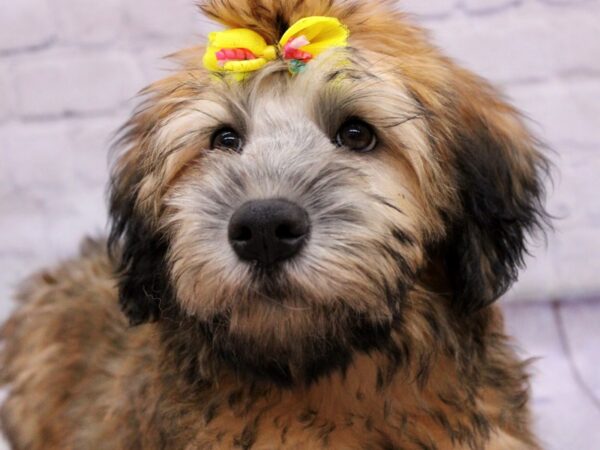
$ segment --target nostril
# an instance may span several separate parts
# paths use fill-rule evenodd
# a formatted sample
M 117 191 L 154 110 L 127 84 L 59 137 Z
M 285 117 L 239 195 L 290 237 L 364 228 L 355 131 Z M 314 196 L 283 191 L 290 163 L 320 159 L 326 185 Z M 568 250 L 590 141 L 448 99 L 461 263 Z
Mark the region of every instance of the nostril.
M 299 224 L 289 223 L 283 223 L 278 226 L 275 231 L 276 237 L 281 240 L 294 240 L 300 238 L 305 235 L 304 227 L 299 226 Z
M 252 232 L 250 228 L 246 226 L 239 226 L 232 232 L 231 236 L 230 236 L 233 241 L 237 241 L 241 242 L 246 241 L 250 241 L 252 238 Z

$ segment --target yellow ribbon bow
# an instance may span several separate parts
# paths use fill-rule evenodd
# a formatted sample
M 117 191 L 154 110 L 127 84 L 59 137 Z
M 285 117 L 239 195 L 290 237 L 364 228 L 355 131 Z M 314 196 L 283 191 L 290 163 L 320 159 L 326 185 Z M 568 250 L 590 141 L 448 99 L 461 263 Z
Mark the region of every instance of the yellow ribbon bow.
M 203 59 L 204 67 L 213 72 L 234 73 L 238 79 L 242 79 L 249 73 L 261 69 L 264 65 L 280 56 L 289 63 L 290 73 L 299 73 L 309 61 L 327 49 L 338 47 L 346 47 L 349 35 L 349 31 L 338 19 L 330 17 L 315 16 L 301 19 L 289 28 L 284 34 L 277 45 L 268 45 L 262 36 L 250 29 L 232 29 L 220 32 L 211 32 L 208 37 L 208 45 Z

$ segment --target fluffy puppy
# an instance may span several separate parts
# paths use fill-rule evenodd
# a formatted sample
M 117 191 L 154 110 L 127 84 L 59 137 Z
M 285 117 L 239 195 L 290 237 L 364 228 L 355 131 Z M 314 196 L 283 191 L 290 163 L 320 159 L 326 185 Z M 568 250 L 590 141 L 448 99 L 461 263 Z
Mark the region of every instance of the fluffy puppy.
M 296 20 L 311 16 L 337 17 L 350 31 L 349 46 L 326 50 L 294 76 L 280 57 L 241 80 L 222 73 L 209 73 L 202 64 L 203 47 L 180 52 L 181 70 L 145 90 L 145 101 L 124 128 L 110 186 L 111 235 L 108 243 L 86 242 L 80 257 L 31 278 L 19 293 L 20 306 L 2 330 L 1 382 L 11 389 L 2 409 L 3 430 L 15 449 L 487 449 L 538 448 L 530 428 L 527 375 L 504 334 L 501 314 L 493 303 L 512 284 L 523 261 L 527 236 L 545 223 L 542 182 L 547 163 L 517 113 L 488 84 L 438 53 L 421 30 L 409 24 L 391 1 L 325 0 L 206 0 L 201 10 L 229 27 L 251 29 L 273 45 Z

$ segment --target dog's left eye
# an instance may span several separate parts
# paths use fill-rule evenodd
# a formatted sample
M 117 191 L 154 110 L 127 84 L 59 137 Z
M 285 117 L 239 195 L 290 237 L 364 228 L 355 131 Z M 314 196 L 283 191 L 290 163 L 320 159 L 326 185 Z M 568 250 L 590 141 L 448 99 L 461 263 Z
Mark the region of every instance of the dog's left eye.
M 378 145 L 377 137 L 371 125 L 357 118 L 353 118 L 346 121 L 340 128 L 336 136 L 335 143 L 340 147 L 345 147 L 353 151 L 362 153 L 371 151 Z
M 243 145 L 243 141 L 239 134 L 236 131 L 229 127 L 225 127 L 218 130 L 213 134 L 211 141 L 211 148 L 214 149 L 229 150 L 237 152 L 241 152 Z

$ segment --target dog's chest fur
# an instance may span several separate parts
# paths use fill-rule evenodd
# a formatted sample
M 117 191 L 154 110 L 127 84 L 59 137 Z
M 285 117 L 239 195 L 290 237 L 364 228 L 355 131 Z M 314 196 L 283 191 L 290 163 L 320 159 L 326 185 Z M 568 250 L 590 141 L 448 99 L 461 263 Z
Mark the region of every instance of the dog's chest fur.
M 200 448 L 205 444 L 218 443 L 217 448 L 250 448 L 254 449 L 293 448 L 323 449 L 328 448 L 355 449 L 372 449 L 413 448 L 418 449 L 451 448 L 453 440 L 459 448 L 479 447 L 483 445 L 482 435 L 487 434 L 489 425 L 483 415 L 474 409 L 468 413 L 460 412 L 455 407 L 444 403 L 431 392 L 423 392 L 406 384 L 377 388 L 375 365 L 365 357 L 358 368 L 351 369 L 344 379 L 337 375 L 311 388 L 282 392 L 257 393 L 262 396 L 255 399 L 247 390 L 240 396 L 240 392 L 232 388 L 223 404 L 213 398 L 206 409 L 203 419 L 206 426 L 197 430 L 193 439 Z
M 141 429 L 152 430 L 143 448 L 162 448 L 156 443 L 167 441 L 176 448 L 199 449 L 374 449 L 428 449 L 531 448 L 500 428 L 505 425 L 498 420 L 504 409 L 499 393 L 490 391 L 475 400 L 469 397 L 468 386 L 452 377 L 452 367 L 441 364 L 433 370 L 427 387 L 419 387 L 417 381 L 401 374 L 388 386 L 380 386 L 377 359 L 362 355 L 344 377 L 338 374 L 321 381 L 309 388 L 281 389 L 241 384 L 225 377 L 215 386 L 193 393 L 185 382 L 168 385 L 171 375 L 157 374 L 157 380 L 148 380 L 150 385 L 158 387 L 155 398 L 148 396 L 148 405 L 141 408 L 147 411 L 155 410 L 155 414 L 144 414 L 148 422 Z M 131 392 L 132 400 L 149 393 L 140 385 L 141 392 Z M 135 416 L 139 411 L 124 411 L 123 421 Z M 165 392 L 171 392 L 171 397 L 164 398 Z
M 503 408 L 496 393 L 483 394 L 476 400 L 469 398 L 468 386 L 452 377 L 452 367 L 441 364 L 431 372 L 427 387 L 421 386 L 407 374 L 400 374 L 388 385 L 382 387 L 377 357 L 361 356 L 345 375 L 337 374 L 326 378 L 309 387 L 282 389 L 235 381 L 226 375 L 216 385 L 191 389 L 188 382 L 161 370 L 161 362 L 156 359 L 156 370 L 149 368 L 148 377 L 138 384 L 129 386 L 125 395 L 131 398 L 132 410 L 124 409 L 114 426 L 137 416 L 142 422 L 137 425 L 147 433 L 141 442 L 137 434 L 130 434 L 130 445 L 141 443 L 141 448 L 163 448 L 160 443 L 168 442 L 167 448 L 206 449 L 374 449 L 463 449 L 496 448 L 494 442 L 498 442 L 498 448 L 529 448 L 500 429 L 500 423 L 492 423 Z M 131 365 L 131 378 L 139 367 Z
M 130 329 L 120 313 L 106 255 L 94 246 L 81 258 L 32 280 L 22 294 L 23 306 L 4 327 L 2 333 L 20 337 L 8 341 L 3 353 L 2 382 L 11 382 L 12 392 L 2 409 L 3 427 L 14 448 L 47 449 L 254 449 L 424 449 L 533 448 L 530 434 L 518 425 L 526 422 L 526 393 L 522 388 L 524 374 L 506 347 L 497 342 L 479 369 L 482 375 L 477 389 L 471 379 L 459 379 L 455 363 L 443 355 L 433 359 L 426 378 L 418 375 L 425 370 L 422 364 L 410 364 L 403 370 L 390 371 L 383 354 L 358 355 L 346 372 L 324 377 L 309 387 L 283 389 L 245 382 L 226 374 L 211 383 L 192 382 L 179 370 L 161 345 L 161 337 L 155 324 Z

